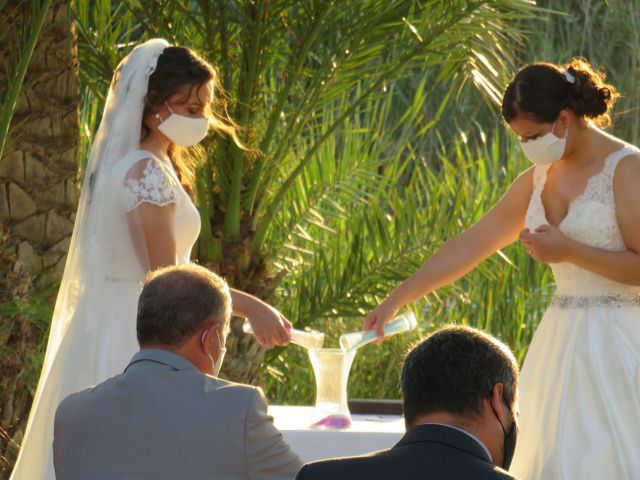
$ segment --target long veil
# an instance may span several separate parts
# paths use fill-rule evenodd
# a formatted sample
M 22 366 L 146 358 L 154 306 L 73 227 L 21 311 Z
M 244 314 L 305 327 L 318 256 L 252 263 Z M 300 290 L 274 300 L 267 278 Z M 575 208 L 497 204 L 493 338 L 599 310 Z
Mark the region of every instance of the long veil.
M 54 311 L 44 362 L 21 449 L 11 479 L 20 480 L 54 479 L 52 448 L 54 415 L 59 402 L 68 394 L 104 379 L 91 372 L 70 374 L 67 369 L 73 362 L 84 362 L 84 358 L 76 358 L 69 352 L 78 352 L 74 344 L 83 343 L 85 350 L 99 341 L 100 327 L 91 320 L 97 318 L 94 310 L 105 306 L 85 301 L 85 296 L 98 297 L 101 284 L 105 279 L 104 267 L 110 263 L 108 243 L 114 239 L 113 235 L 105 236 L 105 219 L 112 215 L 113 202 L 108 201 L 113 195 L 113 187 L 110 183 L 111 173 L 118 161 L 139 149 L 142 117 L 149 76 L 155 71 L 158 58 L 170 44 L 162 39 L 152 39 L 136 47 L 120 63 L 114 74 L 106 101 L 102 120 L 92 146 L 82 185 L 80 200 L 65 268 Z

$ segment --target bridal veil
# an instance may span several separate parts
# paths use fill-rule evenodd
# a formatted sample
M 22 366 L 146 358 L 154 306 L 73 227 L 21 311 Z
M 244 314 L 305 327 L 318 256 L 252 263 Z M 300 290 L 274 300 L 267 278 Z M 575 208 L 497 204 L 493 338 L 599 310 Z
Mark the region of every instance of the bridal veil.
M 126 175 L 121 160 L 139 149 L 142 118 L 149 77 L 155 70 L 158 58 L 169 45 L 164 39 L 152 39 L 134 48 L 116 69 L 107 98 L 102 119 L 93 143 L 82 183 L 80 201 L 63 277 L 54 310 L 45 358 L 20 453 L 11 478 L 15 480 L 53 479 L 52 443 L 55 411 L 59 403 L 66 395 L 99 382 L 118 372 L 113 365 L 101 360 L 110 356 L 97 354 L 107 340 L 105 325 L 111 319 L 104 317 L 124 295 L 132 302 L 137 299 L 137 292 L 131 294 L 130 289 L 136 290 L 146 271 L 144 245 L 137 236 L 141 228 L 122 214 L 122 191 L 113 181 Z M 133 336 L 130 340 L 135 346 L 135 325 L 131 325 Z M 122 358 L 123 367 L 130 358 Z

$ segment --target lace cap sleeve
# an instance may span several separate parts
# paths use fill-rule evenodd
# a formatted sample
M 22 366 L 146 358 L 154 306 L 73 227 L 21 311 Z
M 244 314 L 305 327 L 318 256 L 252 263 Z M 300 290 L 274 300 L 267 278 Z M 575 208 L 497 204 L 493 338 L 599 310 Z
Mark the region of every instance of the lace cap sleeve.
M 148 203 L 160 206 L 164 206 L 176 203 L 176 195 L 177 185 L 176 181 L 163 163 L 155 158 L 147 158 L 138 161 L 127 171 L 123 183 L 123 197 L 124 207 L 127 212 L 132 210 L 143 203 Z

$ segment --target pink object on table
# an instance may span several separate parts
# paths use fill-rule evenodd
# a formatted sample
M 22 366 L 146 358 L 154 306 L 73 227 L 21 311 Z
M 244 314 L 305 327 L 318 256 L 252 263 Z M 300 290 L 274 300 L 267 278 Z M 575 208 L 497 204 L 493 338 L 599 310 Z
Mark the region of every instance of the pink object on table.
M 314 428 L 327 428 L 340 429 L 349 428 L 351 425 L 351 421 L 349 417 L 345 415 L 338 414 L 335 414 L 325 417 L 311 426 Z

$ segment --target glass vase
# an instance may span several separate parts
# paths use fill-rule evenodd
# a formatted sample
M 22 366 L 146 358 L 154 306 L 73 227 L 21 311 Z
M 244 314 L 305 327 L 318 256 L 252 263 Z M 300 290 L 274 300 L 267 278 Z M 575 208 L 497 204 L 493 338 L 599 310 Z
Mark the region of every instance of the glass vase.
M 308 350 L 314 373 L 316 384 L 316 399 L 311 426 L 315 428 L 321 428 L 340 429 L 347 428 L 352 424 L 347 399 L 347 387 L 349 374 L 356 350 L 345 352 L 338 348 L 321 348 Z

